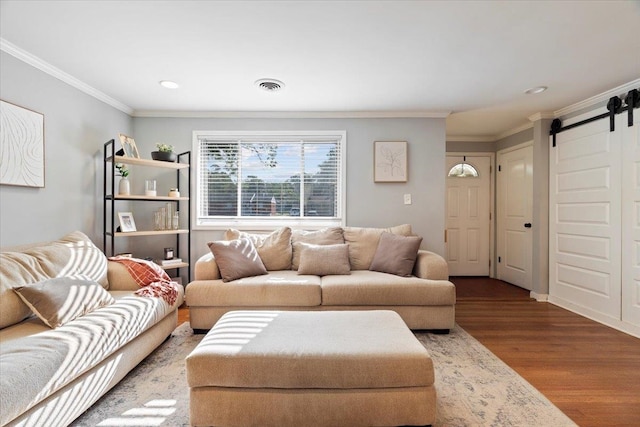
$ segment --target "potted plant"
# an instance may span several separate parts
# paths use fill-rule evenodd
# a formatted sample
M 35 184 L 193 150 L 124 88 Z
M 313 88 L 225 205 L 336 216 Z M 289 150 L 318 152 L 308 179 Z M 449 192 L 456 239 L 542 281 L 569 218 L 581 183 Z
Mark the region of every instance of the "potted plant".
M 114 165 L 118 172 L 118 174 L 121 178 L 119 182 L 118 189 L 118 195 L 130 195 L 130 183 L 128 179 L 129 171 L 125 165 L 117 163 L 119 164 Z
M 171 162 L 176 162 L 177 156 L 173 151 L 173 146 L 168 144 L 161 143 L 157 143 L 156 145 L 158 149 L 157 151 L 153 151 L 151 154 L 153 160 L 157 160 Z

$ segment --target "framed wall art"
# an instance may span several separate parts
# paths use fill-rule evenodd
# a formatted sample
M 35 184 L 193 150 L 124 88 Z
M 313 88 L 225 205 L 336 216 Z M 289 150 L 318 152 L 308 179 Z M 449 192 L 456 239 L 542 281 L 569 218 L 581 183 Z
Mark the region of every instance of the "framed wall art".
M 0 184 L 43 188 L 45 184 L 44 133 L 44 115 L 5 101 L 0 101 Z
M 119 134 L 119 138 L 120 140 L 126 157 L 139 158 L 140 156 L 137 147 L 133 138 L 123 134 Z
M 374 182 L 407 182 L 408 178 L 407 161 L 407 141 L 374 141 Z

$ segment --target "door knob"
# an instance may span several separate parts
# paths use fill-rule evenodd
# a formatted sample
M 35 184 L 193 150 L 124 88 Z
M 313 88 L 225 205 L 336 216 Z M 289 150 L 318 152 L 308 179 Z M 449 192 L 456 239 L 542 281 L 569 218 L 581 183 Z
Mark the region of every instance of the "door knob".
M 524 226 L 526 228 L 531 228 L 532 226 L 532 224 L 530 223 L 525 223 Z

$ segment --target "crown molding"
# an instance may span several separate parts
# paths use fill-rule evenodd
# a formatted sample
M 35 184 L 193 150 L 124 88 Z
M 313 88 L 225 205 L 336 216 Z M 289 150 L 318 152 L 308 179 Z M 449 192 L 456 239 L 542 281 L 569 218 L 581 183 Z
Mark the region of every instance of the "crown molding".
M 496 138 L 492 136 L 476 136 L 454 135 L 446 135 L 446 142 L 476 142 L 491 143 L 496 141 Z
M 277 118 L 376 118 L 445 118 L 450 115 L 451 111 L 190 111 L 168 110 L 135 110 L 132 114 L 133 117 L 148 118 Z
M 520 126 L 503 132 L 499 134 L 495 137 L 495 141 L 497 141 L 516 134 L 529 129 L 533 128 L 533 123 L 527 123 Z
M 584 100 L 556 111 L 554 111 L 555 117 L 560 117 L 584 110 L 603 102 L 607 102 L 612 97 L 624 94 L 633 89 L 637 89 L 640 85 L 640 78 L 630 82 Z
M 0 50 L 5 52 L 43 72 L 62 81 L 75 88 L 115 108 L 129 115 L 133 114 L 133 109 L 130 107 L 98 90 L 63 71 L 30 53 L 22 49 L 1 37 L 0 39 Z
M 556 117 L 554 113 L 550 112 L 539 112 L 537 113 L 532 115 L 527 118 L 532 122 L 533 122 L 545 119 L 555 119 Z

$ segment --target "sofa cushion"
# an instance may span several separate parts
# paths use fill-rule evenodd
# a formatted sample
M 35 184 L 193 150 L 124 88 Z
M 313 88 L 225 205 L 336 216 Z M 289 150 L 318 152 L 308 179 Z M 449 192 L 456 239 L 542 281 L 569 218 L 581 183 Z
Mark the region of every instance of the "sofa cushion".
M 412 234 L 411 227 L 409 224 L 406 224 L 389 228 L 344 227 L 343 232 L 345 243 L 349 243 L 349 251 L 351 270 L 368 270 L 370 266 L 377 248 L 381 234 L 386 231 L 394 234 L 407 236 Z
M 288 270 L 282 270 L 259 276 L 240 279 L 230 282 L 224 282 L 220 280 L 211 280 L 193 281 L 187 287 L 188 306 L 247 307 L 271 307 L 275 306 L 284 307 L 304 307 L 319 306 L 322 300 L 320 282 L 320 277 L 311 275 L 298 275 L 296 271 Z
M 69 322 L 98 308 L 115 303 L 114 299 L 101 285 L 94 281 L 76 280 L 65 277 L 60 277 L 14 288 L 14 290 L 30 309 L 47 325 L 52 328 L 56 328 Z
M 20 247 L 4 249 L 0 256 L 0 329 L 21 321 L 31 314 L 30 310 L 13 291 L 13 287 L 34 283 L 48 279 L 62 276 L 96 281 L 108 290 L 107 271 L 107 257 L 91 241 L 83 232 L 76 231 L 67 235 L 56 241 L 26 245 Z
M 224 240 L 234 240 L 240 238 L 247 238 L 251 240 L 255 247 L 266 269 L 271 271 L 291 269 L 291 263 L 292 253 L 291 236 L 292 232 L 290 227 L 282 227 L 269 234 L 252 234 L 233 229 L 228 229 L 225 233 Z
M 341 244 L 345 243 L 343 236 L 343 230 L 339 227 L 333 227 L 329 228 L 325 228 L 320 230 L 312 231 L 294 230 L 292 233 L 292 245 L 293 249 L 292 264 L 291 268 L 294 270 L 298 270 L 299 266 L 300 256 L 301 251 L 299 245 L 297 251 L 295 243 L 299 242 L 318 245 L 322 245 Z
M 371 305 L 389 306 L 394 305 L 414 305 L 418 306 L 439 305 L 453 305 L 455 301 L 455 286 L 450 282 L 446 281 L 422 279 L 415 277 L 402 277 L 386 273 L 359 270 L 351 272 L 350 276 L 326 276 L 321 279 L 323 305 L 352 305 L 356 306 Z
M 405 277 L 411 276 L 419 248 L 422 241 L 422 237 L 416 236 L 408 236 L 396 235 L 386 232 L 382 232 L 379 243 L 372 261 L 369 270 L 393 274 Z
M 429 386 L 435 382 L 433 363 L 426 348 L 417 340 L 397 313 L 388 310 L 315 312 L 307 311 L 242 311 L 227 312 L 187 357 L 187 381 L 190 387 L 227 387 L 241 389 L 265 388 L 275 390 L 290 389 L 303 393 L 305 389 L 313 389 L 321 399 L 323 389 L 373 389 L 380 389 Z M 245 331 L 248 324 L 254 328 L 243 334 L 236 332 L 244 339 L 240 342 L 230 342 L 229 335 L 232 331 Z
M 46 398 L 101 362 L 107 357 L 133 340 L 177 308 L 183 301 L 181 288 L 179 297 L 173 306 L 169 306 L 163 299 L 134 296 L 131 291 L 120 291 L 110 292 L 117 301 L 113 304 L 97 309 L 88 314 L 55 329 L 46 328 L 40 323 L 40 328 L 28 324 L 38 321 L 34 318 L 20 324 L 11 326 L 0 331 L 0 342 L 2 342 L 2 356 L 0 360 L 0 399 L 2 410 L 0 414 L 0 425 L 4 425 L 26 410 Z M 19 334 L 24 329 L 41 331 L 33 334 Z M 92 393 L 87 389 L 84 396 L 88 396 Z M 103 377 L 101 381 L 109 381 Z
M 298 242 L 294 245 L 298 245 L 301 253 L 298 271 L 298 274 L 306 274 L 322 276 L 329 275 L 346 275 L 350 274 L 350 269 L 348 248 L 348 244 L 322 245 L 316 245 Z
M 251 240 L 247 238 L 241 238 L 236 240 L 208 242 L 208 246 L 216 259 L 223 281 L 227 282 L 246 277 L 256 276 L 266 274 L 267 271 L 254 246 Z

